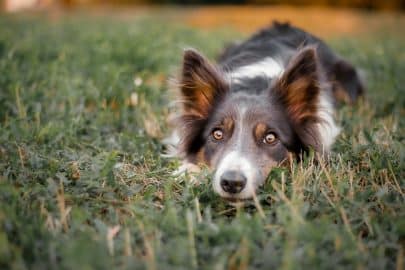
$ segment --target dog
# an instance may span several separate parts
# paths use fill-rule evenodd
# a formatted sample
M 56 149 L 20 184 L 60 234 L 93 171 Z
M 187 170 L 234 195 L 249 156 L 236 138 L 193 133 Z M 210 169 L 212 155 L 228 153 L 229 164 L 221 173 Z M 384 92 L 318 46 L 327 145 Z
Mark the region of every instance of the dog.
M 272 168 L 281 165 L 293 157 L 298 158 L 302 157 L 311 150 L 323 156 L 328 154 L 340 130 L 334 119 L 336 105 L 341 101 L 353 103 L 363 95 L 364 87 L 357 70 L 347 61 L 335 53 L 320 39 L 302 30 L 287 23 L 274 22 L 272 25 L 258 32 L 245 41 L 228 46 L 214 64 L 193 48 L 184 51 L 181 74 L 178 80 L 178 88 L 180 96 L 180 111 L 176 123 L 175 133 L 178 138 L 175 144 L 176 152 L 185 162 L 183 168 L 194 168 L 203 163 L 213 170 L 212 184 L 214 191 L 224 198 L 232 201 L 251 198 L 259 187 L 263 184 Z

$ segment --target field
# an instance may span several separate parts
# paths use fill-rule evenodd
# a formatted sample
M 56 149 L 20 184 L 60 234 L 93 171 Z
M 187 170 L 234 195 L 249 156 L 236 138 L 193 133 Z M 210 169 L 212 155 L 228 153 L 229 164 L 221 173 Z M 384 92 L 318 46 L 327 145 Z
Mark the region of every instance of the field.
M 173 22 L 166 22 L 157 15 L 109 20 L 102 16 L 86 16 L 82 14 L 51 17 L 1 15 L 0 24 L 0 269 L 298 269 L 404 269 L 405 221 L 405 136 L 405 38 L 399 34 L 405 26 L 403 20 L 393 28 L 381 31 L 325 38 L 331 46 L 366 72 L 368 85 L 367 99 L 353 107 L 341 106 L 337 116 L 343 129 L 329 160 L 317 164 L 310 158 L 289 167 L 272 170 L 267 182 L 258 195 L 258 200 L 235 206 L 230 205 L 213 194 L 207 169 L 194 177 L 201 181 L 199 185 L 190 184 L 189 176 L 175 177 L 171 174 L 180 162 L 160 156 L 163 148 L 161 140 L 170 128 L 168 124 L 170 93 L 167 89 L 167 78 L 176 73 L 181 59 L 182 48 L 194 46 L 213 59 L 226 43 L 248 34 L 227 28 L 199 29 Z

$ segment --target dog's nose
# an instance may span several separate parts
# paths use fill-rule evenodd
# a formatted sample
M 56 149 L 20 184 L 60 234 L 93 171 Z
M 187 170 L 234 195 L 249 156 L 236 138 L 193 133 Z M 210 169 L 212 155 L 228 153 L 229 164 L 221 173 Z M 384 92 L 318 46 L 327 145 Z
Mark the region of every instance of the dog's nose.
M 222 188 L 225 192 L 232 193 L 234 194 L 239 193 L 242 191 L 246 184 L 247 179 L 246 178 L 241 172 L 232 170 L 231 171 L 227 171 L 223 173 L 220 180 L 220 184 Z

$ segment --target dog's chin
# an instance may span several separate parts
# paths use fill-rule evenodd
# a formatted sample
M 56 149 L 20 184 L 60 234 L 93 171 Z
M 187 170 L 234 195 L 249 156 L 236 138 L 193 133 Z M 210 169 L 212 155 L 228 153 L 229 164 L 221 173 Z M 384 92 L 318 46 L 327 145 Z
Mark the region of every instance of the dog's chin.
M 243 193 L 232 195 L 233 194 L 223 193 L 219 193 L 218 195 L 223 199 L 228 202 L 231 203 L 237 203 L 251 200 L 253 198 L 253 194 Z
M 243 198 L 239 198 L 229 197 L 225 198 L 223 197 L 224 200 L 228 203 L 234 206 L 236 206 L 240 204 L 244 204 L 244 202 L 249 201 L 253 198 L 251 197 Z

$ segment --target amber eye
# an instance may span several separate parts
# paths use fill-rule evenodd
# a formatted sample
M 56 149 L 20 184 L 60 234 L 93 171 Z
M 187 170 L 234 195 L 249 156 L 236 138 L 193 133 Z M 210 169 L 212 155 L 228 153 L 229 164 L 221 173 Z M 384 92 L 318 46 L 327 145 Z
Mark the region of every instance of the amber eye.
M 263 140 L 264 143 L 269 144 L 273 144 L 276 140 L 277 138 L 275 134 L 271 132 L 267 134 L 266 135 Z
M 219 129 L 215 129 L 212 133 L 212 135 L 215 140 L 219 140 L 223 139 L 223 131 Z

